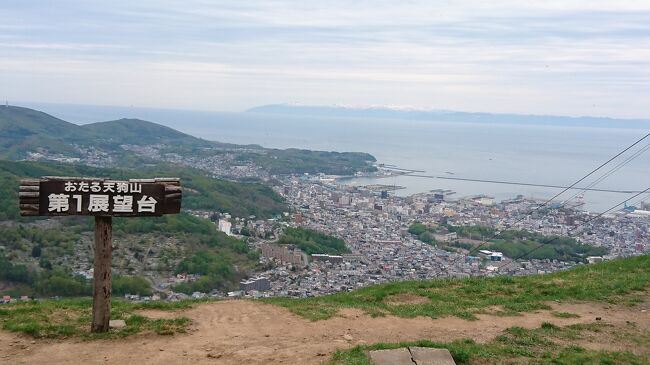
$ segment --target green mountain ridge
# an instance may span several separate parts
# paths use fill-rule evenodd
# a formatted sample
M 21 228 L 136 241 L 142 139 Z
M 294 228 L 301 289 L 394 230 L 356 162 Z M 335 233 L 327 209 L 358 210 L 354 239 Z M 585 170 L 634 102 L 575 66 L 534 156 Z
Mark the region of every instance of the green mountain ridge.
M 183 147 L 215 147 L 219 143 L 203 140 L 155 123 L 136 119 L 121 119 L 112 121 L 92 123 L 80 126 L 57 118 L 46 113 L 27 108 L 12 106 L 0 107 L 0 158 L 18 159 L 26 157 L 27 152 L 46 150 L 51 153 L 75 155 L 76 150 L 69 144 L 74 144 L 82 146 L 99 146 L 113 148 L 123 144 L 136 144 L 140 145 L 161 144 L 171 144 Z
M 357 172 L 372 172 L 378 170 L 373 164 L 377 160 L 368 153 L 351 152 L 316 151 L 297 149 L 277 149 L 265 148 L 258 145 L 238 145 L 201 139 L 156 123 L 139 119 L 123 119 L 80 125 L 73 124 L 39 111 L 27 108 L 14 106 L 0 106 L 0 159 L 20 160 L 30 158 L 57 160 L 64 158 L 85 158 L 89 156 L 110 156 L 116 163 L 110 163 L 121 167 L 136 167 L 158 161 L 150 155 L 138 153 L 124 145 L 143 147 L 150 146 L 161 156 L 169 153 L 194 158 L 211 157 L 221 153 L 229 153 L 234 155 L 234 160 L 243 163 L 250 162 L 262 167 L 271 174 L 320 173 L 343 175 L 351 175 Z M 34 157 L 33 152 L 42 154 Z
M 45 113 L 32 109 L 14 106 L 4 106 L 0 108 L 0 136 L 8 136 L 9 133 L 14 132 L 12 136 L 19 137 L 27 137 L 40 134 L 44 134 L 53 138 L 75 138 L 88 136 L 81 127 L 72 123 L 60 119 Z
M 75 125 L 42 112 L 26 108 L 10 106 L 0 107 L 0 158 L 20 158 L 25 157 L 27 151 L 35 151 L 47 146 L 56 146 L 54 153 L 74 153 L 74 149 L 69 143 L 75 141 L 81 141 L 88 140 L 90 136 L 86 132 Z
M 198 147 L 210 147 L 215 146 L 213 142 L 200 139 L 159 124 L 139 119 L 122 118 L 117 120 L 87 124 L 79 127 L 93 135 L 96 139 L 117 144 L 138 144 L 179 143 L 185 145 L 195 145 Z

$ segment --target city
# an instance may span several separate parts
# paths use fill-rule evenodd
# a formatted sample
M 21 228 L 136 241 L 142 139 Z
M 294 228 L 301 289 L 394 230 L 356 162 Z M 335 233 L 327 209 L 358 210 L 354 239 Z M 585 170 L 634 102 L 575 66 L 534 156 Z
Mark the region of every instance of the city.
M 516 259 L 502 255 L 495 261 L 488 250 L 479 250 L 487 242 L 478 237 L 460 238 L 455 234 L 436 237 L 437 244 L 424 243 L 409 232 L 409 226 L 415 222 L 430 226 L 444 225 L 489 227 L 498 230 L 521 230 L 551 236 L 571 236 L 581 243 L 606 249 L 607 254 L 589 259 L 593 262 L 642 254 L 650 251 L 650 202 L 614 210 L 594 220 L 595 213 L 582 212 L 581 196 L 563 203 L 551 202 L 540 208 L 546 202 L 542 199 L 518 197 L 498 202 L 488 195 L 456 197 L 453 191 L 436 190 L 404 197 L 393 194 L 399 187 L 387 185 L 354 186 L 343 183 L 342 176 L 319 174 L 275 175 L 263 166 L 250 161 L 243 162 L 237 158 L 239 153 L 252 151 L 240 148 L 215 151 L 207 156 L 184 156 L 174 153 L 163 153 L 165 145 L 134 146 L 123 144 L 122 149 L 156 161 L 171 162 L 205 171 L 213 177 L 233 180 L 254 179 L 273 184 L 274 188 L 287 202 L 288 210 L 280 218 L 258 219 L 254 217 L 231 217 L 228 212 L 208 211 L 189 211 L 192 215 L 214 220 L 216 229 L 246 240 L 251 249 L 261 252 L 260 267 L 271 267 L 264 271 L 249 272 L 252 279 L 242 281 L 241 290 L 233 292 L 194 293 L 194 297 L 246 296 L 261 297 L 278 296 L 301 297 L 324 295 L 390 281 L 481 276 L 541 274 L 570 268 L 581 263 L 551 259 Z M 293 247 L 285 249 L 286 252 L 265 256 L 263 247 L 275 244 L 285 227 L 302 227 L 326 233 L 344 240 L 350 252 L 334 257 L 308 255 Z M 199 280 L 200 275 L 183 275 L 164 278 L 159 271 L 149 270 L 148 275 L 157 288 L 171 299 L 188 297 L 170 290 L 175 283 Z M 388 177 L 409 174 L 408 170 L 378 164 L 378 172 L 364 173 L 359 176 Z M 91 165 L 110 165 L 116 158 L 109 153 L 100 152 L 83 157 L 81 162 Z M 76 273 L 91 277 L 90 262 L 81 259 L 76 266 Z M 30 159 L 67 160 L 65 156 L 42 155 L 32 155 Z M 159 266 L 154 249 L 149 266 Z M 168 253 L 180 251 L 172 245 L 164 244 Z M 85 249 L 76 255 L 79 259 L 88 254 Z M 455 242 L 455 246 L 443 244 L 448 241 Z M 128 296 L 139 301 L 139 296 Z
M 635 212 L 619 211 L 605 215 L 585 225 L 596 214 L 589 214 L 574 208 L 554 207 L 536 211 L 543 201 L 518 198 L 497 203 L 492 198 L 480 196 L 446 200 L 444 194 L 436 192 L 400 197 L 359 187 L 340 185 L 330 176 L 303 176 L 289 178 L 277 189 L 287 200 L 293 211 L 280 220 L 236 220 L 231 229 L 238 233 L 245 226 L 255 232 L 273 232 L 278 235 L 278 222 L 281 226 L 310 228 L 343 238 L 352 252 L 331 258 L 305 259 L 298 249 L 290 255 L 261 258 L 262 262 L 277 264 L 272 269 L 256 274 L 258 279 L 270 282 L 269 289 L 264 291 L 238 292 L 230 295 L 275 296 L 294 296 L 299 297 L 323 295 L 389 281 L 478 276 L 541 274 L 573 267 L 576 262 L 551 260 L 516 260 L 506 257 L 496 262 L 459 252 L 450 252 L 423 242 L 408 233 L 409 224 L 417 221 L 427 224 L 445 223 L 459 226 L 478 225 L 504 229 L 517 229 L 549 235 L 571 235 L 582 243 L 607 249 L 608 254 L 603 257 L 591 258 L 594 262 L 615 258 L 642 254 L 650 250 L 650 221 L 647 216 L 648 203 Z M 272 241 L 251 237 L 248 244 L 264 253 L 262 247 Z M 473 240 L 480 246 L 481 240 Z

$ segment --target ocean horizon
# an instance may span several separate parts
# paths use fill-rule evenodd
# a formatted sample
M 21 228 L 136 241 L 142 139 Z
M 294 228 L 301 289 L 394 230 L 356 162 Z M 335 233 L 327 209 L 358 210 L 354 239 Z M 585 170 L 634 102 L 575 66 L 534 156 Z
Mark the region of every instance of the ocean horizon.
M 236 144 L 256 144 L 270 148 L 296 148 L 332 151 L 367 152 L 376 157 L 378 163 L 394 165 L 401 168 L 426 171 L 422 175 L 449 176 L 472 179 L 501 180 L 550 185 L 568 186 L 647 133 L 647 130 L 633 128 L 569 126 L 505 123 L 477 123 L 437 120 L 410 120 L 270 114 L 247 112 L 215 112 L 127 107 L 37 103 L 24 102 L 17 105 L 37 109 L 67 121 L 80 124 L 124 118 L 137 118 L 161 124 L 203 139 Z M 352 184 L 381 184 L 405 186 L 394 193 L 402 196 L 438 189 L 447 189 L 456 192 L 455 197 L 485 194 L 500 200 L 521 196 L 546 200 L 562 190 L 553 188 L 433 179 L 405 175 L 387 178 L 357 178 L 348 180 Z M 641 155 L 598 184 L 594 188 L 620 190 L 645 190 L 650 182 L 650 163 L 647 155 Z M 598 192 L 584 192 L 584 210 L 602 212 L 633 194 Z M 609 165 L 579 186 L 585 186 L 610 169 Z M 573 196 L 578 191 L 572 190 L 559 197 L 558 202 Z

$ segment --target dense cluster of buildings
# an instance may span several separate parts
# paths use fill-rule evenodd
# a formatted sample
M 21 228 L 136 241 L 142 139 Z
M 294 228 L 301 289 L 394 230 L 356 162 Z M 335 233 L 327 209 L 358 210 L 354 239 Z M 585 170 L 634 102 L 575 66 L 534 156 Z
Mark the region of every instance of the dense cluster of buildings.
M 442 230 L 434 235 L 438 245 L 425 244 L 407 231 L 415 220 L 427 225 L 446 224 L 461 226 L 480 225 L 498 229 L 517 229 L 549 235 L 572 236 L 582 243 L 606 248 L 609 253 L 604 259 L 634 255 L 650 251 L 650 219 L 633 215 L 623 211 L 601 217 L 588 223 L 594 215 L 572 208 L 553 206 L 536 211 L 541 202 L 521 197 L 501 202 L 485 196 L 469 197 L 449 200 L 449 194 L 434 192 L 401 197 L 358 187 L 339 185 L 329 179 L 295 177 L 287 180 L 278 190 L 287 200 L 293 211 L 281 224 L 315 229 L 342 238 L 353 254 L 340 256 L 312 255 L 308 257 L 295 248 L 283 246 L 263 240 L 252 244 L 261 249 L 262 260 L 271 260 L 276 266 L 258 275 L 270 280 L 270 288 L 263 295 L 305 297 L 332 293 L 388 281 L 486 275 L 522 275 L 543 273 L 566 269 L 582 263 L 554 260 L 513 260 L 499 252 L 486 251 L 471 255 L 464 249 L 448 250 L 444 243 L 460 240 L 456 233 Z M 247 223 L 258 230 L 270 229 L 271 225 L 264 221 Z M 482 242 L 480 237 L 461 239 L 480 247 Z M 601 258 L 590 258 L 589 262 L 596 262 Z

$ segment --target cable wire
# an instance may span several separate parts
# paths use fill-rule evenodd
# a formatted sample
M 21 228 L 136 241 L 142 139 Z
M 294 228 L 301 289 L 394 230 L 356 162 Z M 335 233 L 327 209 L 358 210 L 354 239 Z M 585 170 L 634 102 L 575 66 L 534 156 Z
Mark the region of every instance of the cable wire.
M 575 232 L 578 228 L 587 224 L 615 209 L 619 206 L 625 204 L 629 200 L 633 199 L 649 191 L 650 191 L 650 186 L 643 191 L 613 206 L 605 211 L 600 213 L 595 216 L 584 222 L 574 229 Z M 527 256 L 546 245 L 555 241 L 563 237 L 561 236 L 555 236 L 551 240 L 542 243 L 538 246 L 531 250 L 515 258 L 512 258 L 511 261 L 500 267 L 501 270 L 517 260 Z M 565 237 L 570 237 L 573 232 L 569 232 Z
M 644 147 L 636 152 L 632 155 L 628 157 L 617 165 L 611 169 L 602 176 L 594 181 L 577 193 L 568 199 L 569 201 L 584 193 L 594 186 L 601 182 L 610 176 L 618 171 L 623 167 L 638 157 L 649 149 L 650 149 L 650 143 Z
M 522 217 L 517 220 L 511 225 L 506 225 L 506 228 L 512 227 L 521 222 L 534 212 L 548 205 L 552 201 L 567 191 L 573 188 L 578 184 L 623 154 L 637 145 L 650 136 L 650 133 L 648 133 L 597 167 L 562 191 L 546 201 L 542 204 L 530 210 Z M 501 234 L 501 230 L 496 230 L 492 236 L 484 240 L 476 247 L 469 250 L 468 255 L 476 252 L 487 243 Z M 626 201 L 635 197 L 643 193 L 644 192 L 639 192 L 632 198 L 628 198 Z M 568 200 L 561 204 L 561 207 L 567 204 L 570 201 Z M 458 259 L 449 264 L 454 264 L 461 259 L 460 258 Z M 461 258 L 465 258 L 467 256 L 461 256 Z

